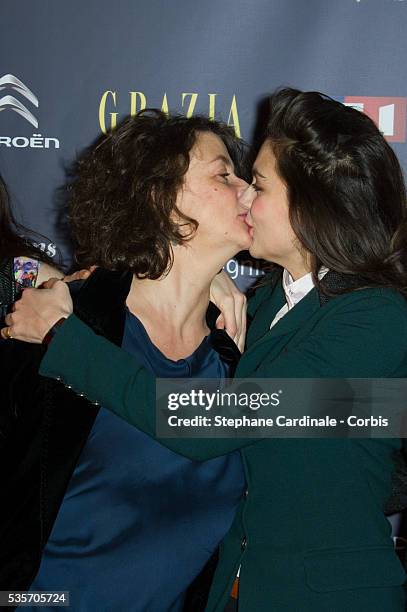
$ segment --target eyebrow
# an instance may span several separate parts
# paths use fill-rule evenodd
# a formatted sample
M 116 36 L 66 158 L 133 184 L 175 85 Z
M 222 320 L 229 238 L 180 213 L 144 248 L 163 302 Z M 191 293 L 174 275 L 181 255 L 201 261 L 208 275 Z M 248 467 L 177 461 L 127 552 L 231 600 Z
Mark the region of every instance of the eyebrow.
M 214 163 L 218 161 L 225 163 L 225 165 L 229 166 L 234 169 L 234 165 L 231 159 L 228 158 L 223 155 L 218 155 L 218 156 L 211 160 L 209 163 Z
M 253 168 L 252 173 L 254 176 L 265 179 L 267 178 L 259 172 L 256 168 Z

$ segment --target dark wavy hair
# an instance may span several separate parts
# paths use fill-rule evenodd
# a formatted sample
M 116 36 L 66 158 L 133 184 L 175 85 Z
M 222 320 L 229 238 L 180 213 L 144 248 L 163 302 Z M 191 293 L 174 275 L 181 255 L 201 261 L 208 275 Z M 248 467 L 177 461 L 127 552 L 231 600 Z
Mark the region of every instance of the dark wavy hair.
M 362 285 L 391 287 L 407 295 L 407 200 L 402 170 L 394 152 L 372 120 L 360 111 L 350 108 L 318 92 L 305 92 L 285 87 L 271 96 L 271 113 L 266 135 L 276 158 L 277 171 L 287 187 L 290 222 L 300 244 L 312 257 L 312 267 L 315 283 L 321 266 L 362 279 Z
M 10 199 L 6 183 L 0 174 L 0 260 L 20 256 L 29 256 L 51 265 L 55 265 L 50 257 L 34 245 L 32 241 L 36 239 L 43 239 L 43 236 L 30 230 L 17 222 L 13 214 L 10 204 Z
M 198 225 L 196 221 L 182 214 L 176 206 L 177 195 L 184 182 L 184 178 L 189 166 L 190 152 L 201 132 L 209 132 L 219 136 L 224 143 L 236 167 L 237 174 L 242 171 L 244 148 L 230 127 L 200 116 L 188 118 L 181 116 L 169 116 L 156 109 L 143 111 L 134 117 L 127 117 L 114 130 L 100 138 L 76 163 L 68 189 L 69 213 L 77 263 L 84 267 L 94 264 L 109 269 L 118 270 L 122 269 L 131 270 L 139 278 L 156 279 L 169 272 L 173 259 L 172 245 L 184 242 L 191 238 Z

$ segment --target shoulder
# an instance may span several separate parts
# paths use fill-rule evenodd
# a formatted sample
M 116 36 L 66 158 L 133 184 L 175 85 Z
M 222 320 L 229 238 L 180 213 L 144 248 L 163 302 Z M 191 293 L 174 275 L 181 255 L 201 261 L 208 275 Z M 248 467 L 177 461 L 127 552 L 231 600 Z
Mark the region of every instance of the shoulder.
M 405 375 L 407 364 L 407 302 L 402 295 L 393 290 L 380 288 L 358 290 L 332 299 L 330 303 L 320 308 L 320 315 L 309 335 L 309 346 L 314 349 L 323 345 L 328 362 L 343 366 L 343 371 L 347 371 L 348 364 L 352 362 L 359 376 L 386 376 L 401 372 Z
M 353 378 L 402 377 L 407 376 L 407 304 L 403 296 L 392 290 L 375 288 L 358 290 L 334 297 L 326 304 L 316 309 L 310 318 L 304 321 L 279 354 L 269 360 L 264 366 L 259 375 L 279 377 L 336 377 Z
M 352 315 L 356 317 L 363 316 L 368 320 L 386 320 L 389 324 L 394 323 L 404 323 L 407 333 L 407 299 L 401 294 L 394 290 L 386 288 L 367 288 L 353 291 L 333 298 L 327 306 L 322 307 L 321 312 L 322 318 L 334 316 L 340 316 L 345 317 Z

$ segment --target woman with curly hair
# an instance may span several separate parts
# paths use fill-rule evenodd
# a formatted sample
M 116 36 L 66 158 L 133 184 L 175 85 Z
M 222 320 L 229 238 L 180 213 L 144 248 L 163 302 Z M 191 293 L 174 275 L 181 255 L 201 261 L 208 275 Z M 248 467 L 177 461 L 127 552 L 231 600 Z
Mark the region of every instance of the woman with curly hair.
M 9 466 L 1 485 L 9 503 L 1 508 L 0 580 L 3 589 L 70 590 L 70 605 L 76 610 L 150 610 L 156 612 L 179 611 L 185 606 L 197 612 L 202 604 L 185 592 L 210 559 L 232 522 L 246 483 L 239 453 L 214 459 L 203 464 L 177 455 L 99 406 L 78 397 L 61 385 L 36 376 L 42 349 L 10 341 L 1 348 L 4 363 L 1 404 L 4 432 L 2 466 Z M 251 241 L 245 219 L 247 209 L 240 199 L 248 184 L 239 176 L 243 149 L 230 128 L 204 118 L 167 117 L 164 113 L 149 111 L 128 119 L 89 149 L 77 163 L 68 187 L 69 211 L 77 262 L 81 267 L 98 266 L 86 282 L 75 286 L 75 312 L 92 328 L 141 361 L 150 373 L 162 377 L 228 377 L 241 355 L 236 344 L 221 329 L 215 329 L 216 307 L 209 307 L 210 284 L 221 268 L 235 253 L 248 247 Z M 18 376 L 11 376 L 17 362 L 19 366 Z M 111 362 L 112 374 L 117 364 Z

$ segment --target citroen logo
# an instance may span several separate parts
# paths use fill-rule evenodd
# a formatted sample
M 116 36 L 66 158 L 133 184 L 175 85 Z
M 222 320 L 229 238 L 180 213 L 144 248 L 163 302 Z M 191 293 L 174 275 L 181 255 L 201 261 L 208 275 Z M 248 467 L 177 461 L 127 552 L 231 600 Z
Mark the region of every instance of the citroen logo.
M 9 109 L 19 114 L 37 129 L 38 127 L 38 122 L 36 118 L 25 105 L 12 95 L 6 95 L 0 98 L 0 112 Z M 8 87 L 23 96 L 36 107 L 38 108 L 39 104 L 38 99 L 28 87 L 12 74 L 6 74 L 0 78 L 0 91 Z

